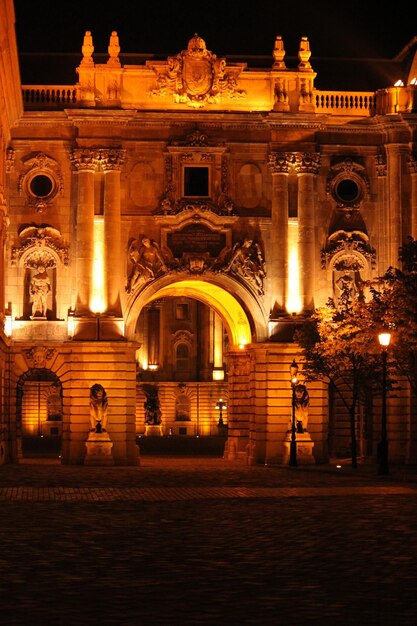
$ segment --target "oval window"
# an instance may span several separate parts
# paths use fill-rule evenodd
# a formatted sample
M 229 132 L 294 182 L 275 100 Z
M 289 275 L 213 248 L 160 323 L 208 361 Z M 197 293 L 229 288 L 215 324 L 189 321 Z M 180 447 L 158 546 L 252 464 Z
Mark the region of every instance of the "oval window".
M 354 180 L 346 178 L 337 183 L 335 187 L 335 192 L 337 196 L 342 202 L 347 203 L 352 203 L 358 200 L 361 194 L 361 190 L 358 184 Z
M 36 197 L 43 198 L 47 197 L 52 193 L 54 186 L 53 182 L 51 178 L 42 174 L 40 174 L 33 177 L 30 181 L 29 185 L 29 189 L 32 195 Z

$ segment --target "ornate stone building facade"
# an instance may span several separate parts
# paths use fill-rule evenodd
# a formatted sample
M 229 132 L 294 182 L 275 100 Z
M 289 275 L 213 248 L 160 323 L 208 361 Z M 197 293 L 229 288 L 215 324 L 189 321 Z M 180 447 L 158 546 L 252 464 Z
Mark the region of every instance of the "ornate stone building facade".
M 327 91 L 315 88 L 317 77 L 308 39 L 301 36 L 296 58 L 287 59 L 282 37 L 271 43 L 271 59 L 261 67 L 218 57 L 198 34 L 179 44 L 179 52 L 165 59 L 124 63 L 117 33 L 111 33 L 103 63 L 96 61 L 92 34 L 86 31 L 80 51 L 76 85 L 20 85 L 18 71 L 7 70 L 18 63 L 11 1 L 0 2 L 7 19 L 1 19 L 2 151 L 0 189 L 4 259 L 0 294 L 3 312 L 1 462 L 15 462 L 25 453 L 24 441 L 32 436 L 57 437 L 62 444 L 62 463 L 84 463 L 91 430 L 89 404 L 92 385 L 102 385 L 107 394 L 105 439 L 111 442 L 111 458 L 119 465 L 139 463 L 138 435 L 210 436 L 217 434 L 219 397 L 226 401 L 223 416 L 228 424 L 225 458 L 254 463 L 285 463 L 291 404 L 290 363 L 300 353 L 291 336 L 297 323 L 331 296 L 358 292 L 365 280 L 383 273 L 390 264 L 396 265 L 399 245 L 409 235 L 417 236 L 417 178 L 416 155 L 417 103 L 415 40 L 393 68 L 402 72 L 403 87 L 384 85 L 364 91 Z M 322 383 L 309 384 L 308 462 L 326 462 L 330 455 L 349 455 L 348 419 Z M 411 399 L 406 392 L 390 405 L 390 452 L 397 461 L 416 462 L 416 436 Z M 376 409 L 363 406 L 358 426 L 362 454 L 374 456 L 379 433 Z

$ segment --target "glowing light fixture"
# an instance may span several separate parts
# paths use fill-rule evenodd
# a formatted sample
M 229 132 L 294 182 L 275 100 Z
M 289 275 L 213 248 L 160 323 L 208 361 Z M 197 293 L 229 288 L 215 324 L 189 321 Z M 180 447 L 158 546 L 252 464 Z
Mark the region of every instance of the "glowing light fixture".
M 378 335 L 378 339 L 381 347 L 383 348 L 387 348 L 390 344 L 391 337 L 391 333 L 387 332 L 383 332 Z
M 395 87 L 403 87 L 404 85 L 403 81 L 399 79 L 400 80 L 397 80 L 394 84 Z
M 214 369 L 212 373 L 212 379 L 216 381 L 224 380 L 224 370 L 222 369 Z
M 5 334 L 7 337 L 11 337 L 12 333 L 13 322 L 12 321 L 12 316 L 7 314 L 5 316 L 4 326 L 4 330 Z
M 299 258 L 298 251 L 298 219 L 290 219 L 288 223 L 288 271 L 287 282 L 288 286 L 286 308 L 289 313 L 294 314 L 299 313 L 302 309 L 300 294 Z
M 93 312 L 97 314 L 103 313 L 106 309 L 106 305 L 104 293 L 105 288 L 104 281 L 104 222 L 102 216 L 98 217 L 96 216 L 94 220 L 94 249 L 93 272 L 93 278 L 92 295 L 90 307 Z

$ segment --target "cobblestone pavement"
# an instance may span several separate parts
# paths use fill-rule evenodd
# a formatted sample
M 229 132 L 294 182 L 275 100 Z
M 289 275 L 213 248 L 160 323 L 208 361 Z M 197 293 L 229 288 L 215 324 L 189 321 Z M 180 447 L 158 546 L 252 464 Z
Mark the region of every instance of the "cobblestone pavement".
M 63 466 L 49 461 L 0 466 L 0 625 L 55 625 L 90 624 L 140 626 L 202 625 L 369 626 L 417 626 L 417 468 L 392 468 L 390 476 L 378 477 L 373 466 L 360 466 L 356 471 L 345 465 L 284 467 L 240 466 L 217 459 L 143 457 L 140 467 L 103 467 Z

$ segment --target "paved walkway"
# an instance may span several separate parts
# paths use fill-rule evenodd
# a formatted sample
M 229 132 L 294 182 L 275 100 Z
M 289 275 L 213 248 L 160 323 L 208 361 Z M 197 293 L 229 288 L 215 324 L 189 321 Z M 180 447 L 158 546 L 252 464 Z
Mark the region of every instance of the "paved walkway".
M 141 467 L 105 467 L 63 466 L 50 461 L 27 461 L 15 466 L 0 466 L 0 625 L 63 625 L 81 624 L 159 626 L 183 625 L 336 626 L 417 626 L 417 468 L 393 467 L 389 476 L 377 477 L 375 467 L 364 465 L 353 471 L 348 463 L 291 468 L 287 467 L 241 466 L 213 458 L 167 458 L 143 456 Z

